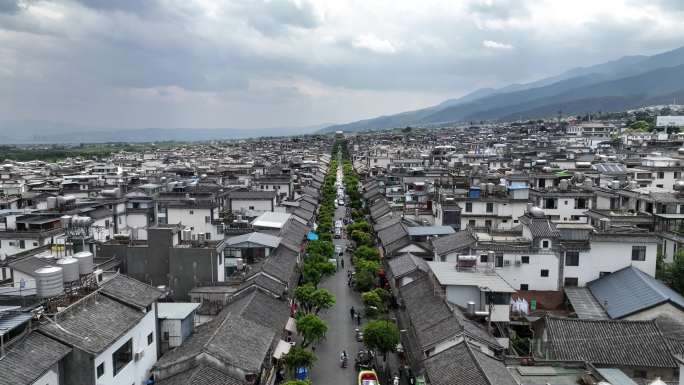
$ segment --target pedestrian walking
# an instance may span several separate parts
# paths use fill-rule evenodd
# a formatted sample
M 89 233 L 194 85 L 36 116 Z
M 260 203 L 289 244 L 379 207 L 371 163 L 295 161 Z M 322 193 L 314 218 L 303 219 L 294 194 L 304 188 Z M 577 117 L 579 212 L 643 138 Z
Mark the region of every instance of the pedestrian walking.
M 352 320 L 355 318 L 355 310 L 353 306 L 350 309 L 350 313 Z
M 345 265 L 344 259 L 342 256 L 341 261 L 341 266 L 344 270 L 344 263 Z
M 357 326 L 360 326 L 361 324 L 361 317 L 360 313 L 357 312 L 356 314 Z

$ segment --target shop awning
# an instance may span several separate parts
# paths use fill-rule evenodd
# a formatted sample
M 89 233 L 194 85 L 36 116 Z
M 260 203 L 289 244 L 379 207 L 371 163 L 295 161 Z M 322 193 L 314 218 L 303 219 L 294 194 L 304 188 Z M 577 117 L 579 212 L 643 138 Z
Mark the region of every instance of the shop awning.
M 289 352 L 292 346 L 291 344 L 285 341 L 281 340 L 280 339 L 274 351 L 273 356 L 276 359 L 280 359 Z
M 292 333 L 296 333 L 297 332 L 296 325 L 296 321 L 294 318 L 290 317 L 291 318 L 288 318 L 285 328 L 285 330 Z

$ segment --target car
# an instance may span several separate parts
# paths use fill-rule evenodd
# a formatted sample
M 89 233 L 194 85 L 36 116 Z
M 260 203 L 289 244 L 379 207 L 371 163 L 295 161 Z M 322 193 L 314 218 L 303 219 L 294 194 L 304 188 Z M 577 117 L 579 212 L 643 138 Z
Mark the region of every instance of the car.
M 373 370 L 361 370 L 358 375 L 358 385 L 379 385 L 379 382 L 378 377 L 375 371 Z
M 340 206 L 344 206 L 344 200 L 342 199 L 338 199 L 338 203 Z
M 334 237 L 336 239 L 340 239 L 341 237 L 341 228 L 337 227 L 339 228 L 335 228 Z

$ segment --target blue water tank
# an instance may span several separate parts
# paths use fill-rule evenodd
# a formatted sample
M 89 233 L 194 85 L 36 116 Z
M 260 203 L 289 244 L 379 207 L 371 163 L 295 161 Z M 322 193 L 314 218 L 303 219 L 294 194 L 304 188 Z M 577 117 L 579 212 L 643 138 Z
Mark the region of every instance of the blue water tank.
M 481 192 L 481 188 L 478 186 L 477 186 L 470 187 L 468 198 L 480 198 Z

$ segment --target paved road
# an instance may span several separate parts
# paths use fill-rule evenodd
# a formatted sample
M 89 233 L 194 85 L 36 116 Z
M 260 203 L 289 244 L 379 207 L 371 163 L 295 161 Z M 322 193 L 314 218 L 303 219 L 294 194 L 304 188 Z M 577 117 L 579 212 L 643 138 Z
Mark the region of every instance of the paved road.
M 331 291 L 336 296 L 336 305 L 320 316 L 328 323 L 329 329 L 325 340 L 316 347 L 316 354 L 318 359 L 311 371 L 311 380 L 314 385 L 352 385 L 357 383 L 356 378 L 357 374 L 353 366 L 355 356 L 357 351 L 362 348 L 362 344 L 356 341 L 355 330 L 356 322 L 352 323 L 349 311 L 352 305 L 356 309 L 363 309 L 359 295 L 347 286 L 347 277 L 346 270 L 350 268 L 350 255 L 345 254 L 345 269 L 340 268 L 335 275 L 324 279 L 320 286 Z M 340 366 L 339 356 L 342 350 L 346 350 L 349 357 L 348 367 L 343 370 Z M 345 205 L 336 209 L 335 220 L 342 219 L 345 214 Z M 347 241 L 345 238 L 333 242 L 345 249 Z

